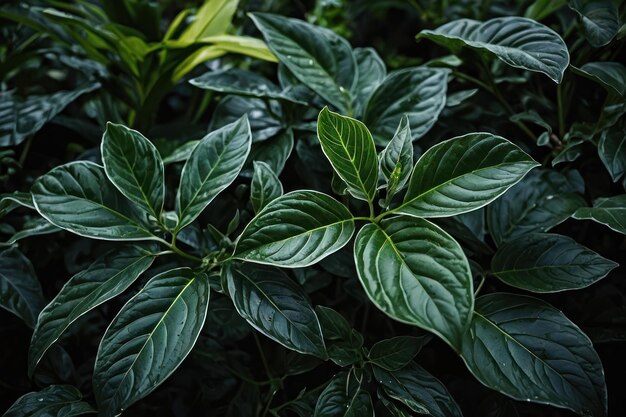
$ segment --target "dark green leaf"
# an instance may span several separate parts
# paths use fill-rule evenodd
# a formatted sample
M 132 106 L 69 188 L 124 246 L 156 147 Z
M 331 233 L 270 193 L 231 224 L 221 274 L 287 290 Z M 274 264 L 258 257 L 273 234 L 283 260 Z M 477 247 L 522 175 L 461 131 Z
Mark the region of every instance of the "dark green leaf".
M 272 101 L 266 102 L 260 99 L 247 97 L 235 96 L 230 95 L 220 100 L 213 114 L 210 125 L 209 130 L 212 131 L 238 121 L 243 115 L 247 115 L 252 135 L 252 142 L 255 143 L 265 141 L 273 137 L 283 130 L 282 113 L 282 108 L 279 103 Z
M 54 299 L 45 307 L 41 313 L 32 337 L 29 353 L 29 375 L 33 374 L 35 368 L 45 353 L 61 336 L 74 321 L 101 304 L 125 291 L 152 263 L 155 258 L 150 252 L 156 248 L 150 247 L 129 246 L 111 251 L 99 258 L 85 270 L 73 276 L 63 287 Z
M 616 127 L 606 130 L 601 133 L 598 145 L 598 151 L 600 158 L 611 176 L 615 183 L 626 173 L 626 123 L 623 119 L 622 122 Z
M 372 401 L 368 392 L 361 387 L 361 384 L 352 373 L 343 372 L 334 376 L 319 397 L 315 409 L 314 417 L 363 417 L 374 416 Z
M 350 92 L 356 77 L 356 62 L 350 46 L 347 41 L 328 29 L 312 25 L 300 20 L 262 13 L 254 13 L 251 18 L 262 33 L 270 49 L 289 70 L 302 82 L 342 112 L 347 112 L 350 108 L 351 103 Z
M 22 239 L 33 236 L 49 234 L 57 232 L 61 230 L 56 226 L 50 223 L 46 220 L 40 217 L 35 217 L 37 218 L 30 219 L 25 222 L 21 230 L 12 235 L 6 242 L 0 244 L 1 245 L 6 244 L 10 245 Z
M 316 311 L 320 322 L 328 353 L 331 360 L 340 366 L 348 366 L 354 364 L 362 357 L 361 348 L 363 344 L 363 337 L 359 332 L 353 329 L 344 317 L 333 309 L 321 306 L 317 306 Z
M 606 416 L 607 410 L 606 386 L 601 362 L 587 336 L 561 313 L 545 302 L 526 296 L 497 293 L 477 298 L 475 313 L 469 329 L 464 336 L 462 357 L 469 369 L 480 382 L 489 387 L 518 400 L 542 403 L 570 409 L 583 416 Z
M 442 217 L 451 216 L 471 211 L 486 205 L 501 195 L 518 182 L 533 168 L 539 165 L 518 147 L 504 138 L 486 133 L 473 133 L 445 141 L 434 146 L 424 153 L 416 164 L 402 205 L 392 211 L 414 216 L 423 217 Z
M 203 326 L 209 300 L 209 288 L 207 276 L 203 274 L 196 275 L 191 269 L 181 268 L 162 273 L 151 279 L 141 291 L 127 302 L 107 329 L 99 348 L 93 376 L 94 391 L 98 403 L 100 415 L 104 417 L 117 416 L 130 405 L 149 394 L 168 377 L 176 369 L 191 350 Z
M 578 14 L 583 26 L 583 32 L 586 38 L 593 47 L 600 47 L 606 45 L 614 38 L 619 29 L 619 14 L 616 6 L 612 0 L 569 0 L 569 7 Z
M 118 124 L 108 123 L 102 139 L 101 149 L 105 172 L 109 179 L 123 195 L 159 221 L 165 195 L 163 162 L 155 146 L 139 132 Z
M 434 124 L 445 105 L 446 98 L 448 70 L 422 67 L 403 69 L 390 73 L 372 94 L 367 104 L 363 119 L 366 125 L 370 127 L 376 143 L 381 146 L 385 146 L 393 135 L 403 115 L 409 118 L 413 141 L 423 136 Z
M 599 198 L 595 200 L 592 207 L 583 207 L 576 210 L 572 217 L 576 219 L 590 219 L 605 225 L 619 233 L 626 234 L 626 194 L 605 198 Z
M 142 214 L 109 182 L 102 167 L 93 163 L 84 161 L 76 161 L 57 167 L 37 179 L 32 188 L 33 201 L 40 214 L 52 224 L 82 236 L 107 240 L 137 240 L 153 238 L 146 223 L 142 218 Z
M 332 112 L 326 106 L 319 114 L 317 125 L 318 137 L 323 151 L 336 172 L 346 184 L 350 193 L 356 198 L 372 202 L 376 193 L 378 173 L 376 150 L 373 138 L 365 125 L 357 120 Z
M 82 395 L 75 387 L 68 385 L 51 385 L 38 392 L 30 392 L 20 397 L 3 415 L 3 417 L 45 417 L 49 416 L 60 417 L 72 417 L 96 412 L 90 405 L 82 400 Z
M 283 194 L 283 188 L 281 182 L 268 164 L 264 162 L 260 162 L 254 161 L 254 173 L 251 184 L 251 202 L 256 214 L 270 202 L 279 197 Z
M 576 74 L 581 75 L 598 83 L 611 93 L 616 93 L 623 97 L 626 97 L 626 66 L 619 62 L 612 62 L 603 61 L 599 62 L 590 62 L 585 64 L 579 68 L 572 67 L 572 68 Z
M 0 306 L 19 317 L 30 327 L 34 327 L 38 316 L 45 303 L 41 286 L 31 263 L 15 246 L 4 251 L 0 252 Z
M 357 81 L 352 87 L 351 93 L 353 97 L 353 102 L 354 114 L 363 115 L 364 108 L 370 97 L 373 92 L 384 79 L 386 75 L 386 68 L 384 63 L 374 49 L 370 48 L 355 48 L 353 52 L 356 60 L 358 74 Z
M 183 168 L 177 198 L 177 211 L 179 219 L 176 229 L 180 230 L 195 220 L 216 196 L 233 182 L 238 175 L 249 153 L 251 144 L 251 132 L 247 117 L 243 116 L 237 121 L 210 133 L 197 144 Z
M 373 345 L 369 353 L 369 360 L 376 365 L 389 371 L 396 371 L 403 368 L 417 355 L 422 348 L 431 338 L 427 336 L 420 337 L 402 336 L 399 336 L 380 341 Z
M 243 317 L 255 328 L 268 337 L 288 348 L 301 353 L 311 354 L 324 359 L 327 355 L 319 322 L 315 313 L 303 290 L 279 269 L 268 266 L 245 264 L 231 265 L 225 271 L 228 292 L 239 314 Z
M 557 83 L 561 82 L 563 74 L 569 63 L 569 56 L 566 44 L 556 32 L 544 25 L 530 19 L 513 16 L 496 18 L 483 22 L 467 19 L 456 20 L 445 24 L 435 30 L 425 30 L 418 34 L 417 39 L 427 38 L 449 49 L 456 54 L 463 48 L 467 47 L 476 51 L 483 56 L 494 56 L 511 66 L 531 71 L 544 73 Z
M 354 222 L 351 214 L 345 206 L 323 193 L 307 190 L 290 192 L 272 201 L 249 223 L 238 240 L 234 257 L 248 261 L 292 268 L 308 266 L 317 262 L 347 244 L 354 232 Z
M 390 372 L 378 367 L 374 366 L 374 374 L 376 379 L 382 386 L 386 394 L 402 403 L 414 411 L 420 414 L 427 414 L 436 417 L 463 417 L 460 409 L 443 384 L 437 379 L 412 361 L 409 365 L 398 371 Z
M 354 255 L 359 278 L 368 296 L 377 307 L 394 319 L 426 329 L 440 336 L 455 348 L 459 348 L 462 335 L 468 325 L 473 307 L 473 283 L 467 259 L 458 243 L 440 228 L 424 219 L 401 216 L 382 220 L 379 224 L 366 224 L 356 236 Z
M 17 192 L 2 194 L 0 196 L 0 219 L 15 209 L 19 207 L 26 207 L 34 210 L 35 208 L 33 204 L 31 193 Z
M 606 259 L 568 237 L 555 234 L 534 233 L 521 236 L 507 242 L 500 247 L 492 259 L 491 266 L 493 273 L 504 282 L 515 287 L 542 293 L 584 288 L 603 278 L 613 269 L 618 266 L 615 262 Z
M 276 136 L 265 141 L 253 144 L 248 161 L 258 161 L 267 163 L 276 175 L 280 175 L 293 149 L 294 141 L 291 129 L 281 133 Z M 242 176 L 252 177 L 252 169 L 247 169 L 242 172 Z
M 387 190 L 386 203 L 389 203 L 395 194 L 405 186 L 409 179 L 412 171 L 413 163 L 413 149 L 411 132 L 408 118 L 405 114 L 401 119 L 400 123 L 392 139 L 381 153 L 379 157 L 380 170 L 382 174 L 387 181 Z
M 562 7 L 567 3 L 567 0 L 535 0 L 526 10 L 524 17 L 535 20 L 540 21 L 544 19 Z

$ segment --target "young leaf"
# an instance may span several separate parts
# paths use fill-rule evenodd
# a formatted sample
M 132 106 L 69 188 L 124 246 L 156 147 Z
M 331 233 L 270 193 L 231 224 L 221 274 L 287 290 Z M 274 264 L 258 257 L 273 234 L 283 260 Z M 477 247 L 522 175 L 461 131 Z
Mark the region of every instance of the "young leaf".
M 592 207 L 583 207 L 576 210 L 572 217 L 576 219 L 590 219 L 605 225 L 619 233 L 626 234 L 626 194 L 605 198 L 599 198 L 595 200 Z
M 416 67 L 395 71 L 388 75 L 371 95 L 366 107 L 363 119 L 366 125 L 370 127 L 377 145 L 385 146 L 393 135 L 403 115 L 407 115 L 409 119 L 413 141 L 419 139 L 434 125 L 445 105 L 447 87 L 448 69 Z
M 463 417 L 460 409 L 445 387 L 440 381 L 414 362 L 411 363 L 403 369 L 391 372 L 379 367 L 374 366 L 374 375 L 376 379 L 382 386 L 387 395 L 402 403 L 419 414 L 427 414 L 436 417 Z
M 578 15 L 582 24 L 585 37 L 593 47 L 600 47 L 609 43 L 616 35 L 620 27 L 619 14 L 616 5 L 610 0 L 570 0 L 569 3 L 570 8 L 575 11 Z
M 361 383 L 350 373 L 342 372 L 333 377 L 330 382 L 322 392 L 319 397 L 315 408 L 314 417 L 373 417 L 374 413 L 371 398 L 368 392 L 361 387 Z
M 99 347 L 94 370 L 93 379 L 94 391 L 101 416 L 108 417 L 117 416 L 125 409 L 151 392 L 174 372 L 193 347 L 205 320 L 209 299 L 209 288 L 207 276 L 203 274 L 196 275 L 190 268 L 181 268 L 162 273 L 151 279 L 142 290 L 125 304 L 107 329 Z
M 301 353 L 311 354 L 326 360 L 327 355 L 319 322 L 316 315 L 304 291 L 281 270 L 269 266 L 246 264 L 228 266 L 224 272 L 227 285 L 228 293 L 240 315 L 244 318 L 256 329 L 268 337 L 286 347 Z
M 287 193 L 269 203 L 247 226 L 240 236 L 233 256 L 242 260 L 259 263 L 276 265 L 291 268 L 304 267 L 315 263 L 346 245 L 355 231 L 353 216 L 344 205 L 322 193 L 304 190 Z
M 83 315 L 126 290 L 152 263 L 155 258 L 150 252 L 151 247 L 129 246 L 110 251 L 98 259 L 85 270 L 73 276 L 63 287 L 54 299 L 45 307 L 41 313 L 32 337 L 28 360 L 29 366 L 29 375 L 33 374 L 36 366 L 49 348 L 58 340 L 71 324 Z
M 31 392 L 24 395 L 17 399 L 13 405 L 3 414 L 3 417 L 29 417 L 52 416 L 73 417 L 97 412 L 90 405 L 82 400 L 82 395 L 75 387 L 68 385 L 51 385 L 38 392 Z
M 300 20 L 264 13 L 255 13 L 250 15 L 256 26 L 262 33 L 270 49 L 289 70 L 302 82 L 343 113 L 347 112 L 350 108 L 351 100 L 349 92 L 355 80 L 356 64 L 351 48 L 347 41 L 328 29 L 312 25 Z
M 316 310 L 321 326 L 323 335 L 326 342 L 328 354 L 331 360 L 340 366 L 348 366 L 354 364 L 362 357 L 361 348 L 363 344 L 363 337 L 359 332 L 352 328 L 345 318 L 333 309 L 322 306 L 317 306 Z
M 389 371 L 396 371 L 403 368 L 412 361 L 422 348 L 431 338 L 430 336 L 417 337 L 405 336 L 399 336 L 388 339 L 382 340 L 373 345 L 369 353 L 369 358 L 372 363 L 379 367 Z
M 17 247 L 12 247 L 0 252 L 0 306 L 10 312 L 21 318 L 30 327 L 34 327 L 38 316 L 45 303 L 41 286 L 30 261 L 21 253 Z
M 553 170 L 535 170 L 528 175 L 501 198 L 497 200 L 488 207 L 487 218 L 489 230 L 496 243 L 499 244 L 507 240 L 533 232 L 544 232 L 566 220 L 580 207 L 585 206 L 585 200 L 578 194 L 584 192 L 584 184 L 579 174 L 573 171 L 565 175 Z
M 270 166 L 264 162 L 260 162 L 254 161 L 254 172 L 251 184 L 251 203 L 256 213 L 263 209 L 268 203 L 279 197 L 283 194 L 283 188 L 281 183 L 277 176 L 272 170 Z
M 405 114 L 401 119 L 397 129 L 392 139 L 381 153 L 379 159 L 380 170 L 382 174 L 387 181 L 387 191 L 386 202 L 390 202 L 394 195 L 406 185 L 411 175 L 413 164 L 413 149 L 411 132 L 408 118 Z
M 348 191 L 356 198 L 371 202 L 375 198 L 378 176 L 376 149 L 372 136 L 364 124 L 354 119 L 332 112 L 326 106 L 319 114 L 317 125 L 318 136 L 322 149 L 335 171 L 348 186 Z
M 163 161 L 154 145 L 139 132 L 121 125 L 108 122 L 103 136 L 101 147 L 102 158 L 106 174 L 109 179 L 122 194 L 156 219 L 160 219 L 160 214 L 163 207 L 165 193 Z
M 518 182 L 533 168 L 540 165 L 518 147 L 504 138 L 487 133 L 473 133 L 442 142 L 434 146 L 424 153 L 415 165 L 403 203 L 392 211 L 418 217 L 443 217 L 452 216 L 471 211 L 486 205 L 497 198 Z
M 424 219 L 401 216 L 382 220 L 379 224 L 368 224 L 360 230 L 356 238 L 354 249 L 354 255 L 359 278 L 367 294 L 374 304 L 385 313 L 396 320 L 421 327 L 438 335 L 456 349 L 460 348 L 461 337 L 469 322 L 473 308 L 473 284 L 468 262 L 459 244 L 443 230 Z
M 233 182 L 241 170 L 250 150 L 251 144 L 251 132 L 247 117 L 243 116 L 237 121 L 210 133 L 197 144 L 183 168 L 176 202 L 179 222 L 175 230 L 180 230 L 195 220 L 216 196 Z
M 102 167 L 88 161 L 76 161 L 57 167 L 37 179 L 32 188 L 33 201 L 38 212 L 51 223 L 61 228 L 82 236 L 107 240 L 138 240 L 154 238 L 138 210 L 130 204 L 108 180 Z
M 449 49 L 456 54 L 464 47 L 472 49 L 484 56 L 494 56 L 512 67 L 543 73 L 557 83 L 561 82 L 563 74 L 569 63 L 569 56 L 566 44 L 556 32 L 544 25 L 530 19 L 515 16 L 494 18 L 484 22 L 467 19 L 460 19 L 445 24 L 434 30 L 424 30 L 417 35 L 417 39 L 427 38 Z
M 386 67 L 383 61 L 373 48 L 355 48 L 353 52 L 356 61 L 358 74 L 357 81 L 352 87 L 351 94 L 353 98 L 353 102 L 354 114 L 363 115 L 364 108 L 374 90 L 379 86 L 386 76 Z
M 510 294 L 496 293 L 477 298 L 476 309 L 469 329 L 464 335 L 462 357 L 470 371 L 481 383 L 514 399 L 547 404 L 570 409 L 583 416 L 607 416 L 607 397 L 602 366 L 599 358 L 587 336 L 560 312 L 545 302 L 531 297 Z
M 615 262 L 606 259 L 568 237 L 555 234 L 532 233 L 510 240 L 501 246 L 492 259 L 491 268 L 494 274 L 504 282 L 515 287 L 531 291 L 542 293 L 584 288 L 605 277 L 610 271 L 618 266 Z

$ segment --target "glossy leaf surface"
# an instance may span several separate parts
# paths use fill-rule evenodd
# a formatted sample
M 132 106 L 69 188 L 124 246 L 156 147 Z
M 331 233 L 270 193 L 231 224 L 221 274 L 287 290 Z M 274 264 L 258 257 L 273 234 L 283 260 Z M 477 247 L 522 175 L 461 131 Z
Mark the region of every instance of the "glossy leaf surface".
M 577 13 L 581 22 L 585 37 L 593 47 L 600 47 L 606 45 L 616 36 L 620 26 L 619 15 L 616 5 L 610 0 L 569 0 L 570 8 Z
M 100 413 L 104 417 L 116 416 L 129 406 L 150 393 L 168 377 L 177 368 L 193 347 L 203 325 L 207 310 L 209 298 L 209 285 L 205 274 L 195 275 L 191 269 L 182 268 L 168 271 L 153 277 L 145 287 L 124 306 L 108 328 L 101 342 L 96 359 L 93 379 L 94 389 Z
M 369 224 L 362 228 L 355 241 L 354 254 L 358 275 L 366 293 L 375 305 L 389 316 L 404 323 L 412 324 L 433 332 L 441 337 L 455 348 L 459 348 L 462 335 L 470 319 L 473 306 L 473 284 L 467 260 L 460 246 L 443 230 L 424 219 L 405 217 L 396 217 L 382 220 L 379 224 Z
M 51 385 L 38 392 L 31 392 L 20 397 L 3 415 L 3 417 L 42 417 L 46 416 L 65 417 L 71 417 L 94 413 L 97 412 L 86 402 L 82 401 L 82 395 L 75 387 L 68 385 Z
M 345 206 L 327 195 L 314 191 L 295 191 L 286 194 L 270 202 L 248 225 L 239 238 L 234 255 L 237 258 L 248 261 L 294 268 L 307 266 L 313 264 L 347 244 L 354 231 L 354 222 L 351 214 Z
M 602 364 L 588 337 L 559 311 L 543 301 L 530 297 L 510 294 L 494 293 L 477 299 L 476 310 L 469 330 L 465 333 L 461 355 L 470 371 L 483 384 L 515 399 L 547 404 L 570 409 L 581 415 L 606 416 L 607 397 Z
M 254 161 L 254 172 L 251 184 L 251 194 L 250 199 L 256 214 L 270 202 L 279 197 L 283 194 L 283 188 L 281 183 L 277 176 L 268 164 L 264 162 L 258 162 Z
M 623 121 L 614 128 L 601 132 L 600 139 L 598 145 L 598 153 L 602 161 L 615 183 L 626 174 L 626 122 Z
M 406 184 L 410 178 L 413 166 L 413 148 L 411 132 L 408 117 L 403 116 L 392 139 L 381 153 L 379 157 L 380 171 L 387 181 L 387 194 L 386 201 L 391 201 L 396 192 L 402 189 Z
M 603 198 L 599 198 L 594 201 L 593 207 L 586 207 L 580 208 L 573 214 L 573 218 L 578 219 L 590 219 L 602 224 L 606 225 L 610 228 L 622 234 L 626 234 L 626 195 L 618 195 L 613 197 Z
M 400 336 L 379 341 L 371 347 L 369 354 L 369 359 L 377 366 L 389 371 L 396 371 L 403 368 L 412 361 L 414 357 L 418 354 L 422 347 L 431 339 L 427 336 L 422 337 Z
M 352 374 L 343 372 L 334 376 L 326 387 L 319 396 L 315 409 L 314 417 L 374 417 L 373 407 L 369 393 L 361 387 L 361 385 Z

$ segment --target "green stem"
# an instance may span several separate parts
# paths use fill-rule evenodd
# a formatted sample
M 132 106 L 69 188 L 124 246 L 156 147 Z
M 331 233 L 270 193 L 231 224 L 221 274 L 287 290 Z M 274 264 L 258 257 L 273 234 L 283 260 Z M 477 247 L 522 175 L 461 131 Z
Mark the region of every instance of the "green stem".
M 262 361 L 264 368 L 269 380 L 272 380 L 272 376 L 263 350 L 261 345 L 257 334 L 254 330 L 253 335 L 254 339 Z
M 30 150 L 34 136 L 30 135 L 27 140 L 21 153 L 18 161 L 21 167 L 23 165 Z
M 482 288 L 484 284 L 486 279 L 484 275 L 481 278 L 481 280 L 477 288 L 474 293 L 475 298 L 476 297 Z
M 186 259 L 191 260 L 198 262 L 202 262 L 204 260 L 203 259 L 186 253 L 181 250 L 176 246 L 175 241 L 175 235 L 174 238 L 171 243 L 165 240 L 155 236 L 154 240 L 155 240 L 166 246 L 170 249 L 170 251 Z
M 353 217 L 353 220 L 358 221 L 360 220 L 361 221 L 373 222 L 374 220 L 374 218 L 373 217 L 357 216 L 358 217 Z

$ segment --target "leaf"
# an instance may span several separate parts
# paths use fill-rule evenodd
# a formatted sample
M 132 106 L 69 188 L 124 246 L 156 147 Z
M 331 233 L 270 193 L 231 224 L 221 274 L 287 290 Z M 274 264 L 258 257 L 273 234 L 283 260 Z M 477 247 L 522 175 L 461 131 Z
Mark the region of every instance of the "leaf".
M 619 62 L 612 62 L 602 61 L 600 62 L 589 62 L 578 68 L 572 66 L 574 73 L 583 76 L 592 80 L 604 87 L 609 93 L 618 93 L 622 98 L 626 98 L 626 66 Z
M 412 361 L 414 357 L 418 354 L 424 345 L 430 340 L 429 336 L 418 337 L 404 336 L 398 336 L 392 338 L 383 340 L 378 342 L 371 347 L 369 354 L 369 358 L 372 363 L 379 367 L 389 371 L 396 371 L 403 368 Z
M 374 49 L 370 48 L 355 48 L 353 52 L 357 67 L 357 81 L 352 85 L 351 94 L 353 98 L 353 102 L 354 114 L 363 115 L 364 108 L 374 90 L 379 86 L 386 76 L 386 65 Z
M 23 142 L 27 137 L 34 134 L 72 102 L 82 95 L 100 88 L 100 84 L 91 82 L 83 85 L 74 90 L 68 91 L 62 91 L 49 95 L 31 95 L 24 99 L 18 98 L 11 92 L 0 93 L 0 147 L 16 146 Z
M 569 56 L 566 44 L 556 32 L 544 25 L 533 20 L 521 17 L 512 16 L 495 18 L 482 22 L 469 19 L 460 19 L 445 24 L 434 30 L 424 30 L 417 35 L 417 39 L 427 38 L 449 49 L 457 55 L 463 48 L 469 48 L 478 52 L 481 56 L 490 57 L 496 57 L 510 66 L 530 71 L 543 73 L 557 83 L 561 82 L 563 74 L 569 63 Z
M 82 395 L 75 387 L 68 385 L 51 385 L 38 392 L 31 392 L 24 395 L 17 399 L 15 403 L 3 414 L 3 417 L 41 417 L 46 416 L 69 417 L 79 416 L 84 414 L 97 412 L 90 405 L 82 400 Z
M 566 4 L 567 0 L 535 0 L 526 10 L 524 17 L 535 20 L 539 21 L 543 20 L 555 12 Z
M 16 192 L 18 191 L 12 193 L 0 194 L 0 219 L 15 209 L 19 207 L 24 207 L 29 208 L 35 210 L 32 200 L 32 195 L 28 192 Z
M 504 138 L 487 133 L 472 133 L 442 142 L 432 147 L 422 155 L 416 164 L 402 205 L 391 211 L 419 217 L 448 217 L 475 210 L 488 204 L 497 198 L 518 182 L 533 168 L 540 165 L 518 147 Z
M 162 273 L 152 278 L 140 292 L 128 301 L 113 320 L 104 335 L 98 350 L 93 377 L 94 391 L 101 417 L 112 417 L 118 415 L 129 406 L 150 393 L 174 372 L 193 347 L 205 321 L 209 298 L 209 288 L 207 276 L 203 274 L 196 275 L 190 268 L 179 268 Z
M 217 35 L 226 32 L 237 9 L 238 0 L 206 0 L 198 10 L 194 18 L 178 39 L 182 41 L 194 41 L 203 37 Z
M 113 250 L 100 257 L 86 269 L 73 276 L 63 287 L 54 299 L 45 307 L 41 313 L 32 337 L 29 353 L 29 376 L 34 373 L 35 368 L 46 352 L 63 334 L 72 323 L 91 310 L 125 291 L 152 263 L 156 256 L 150 253 L 149 248 L 155 253 L 155 248 L 135 246 L 128 246 Z
M 616 128 L 605 130 L 601 133 L 598 145 L 598 153 L 600 158 L 610 174 L 613 181 L 616 182 L 626 173 L 626 122 L 622 121 Z
M 434 124 L 445 105 L 447 86 L 448 70 L 422 67 L 407 68 L 390 73 L 371 95 L 366 107 L 363 119 L 364 123 L 370 128 L 377 145 L 385 146 L 393 135 L 403 115 L 409 118 L 413 142 L 423 136 Z
M 314 417 L 363 417 L 374 416 L 373 406 L 369 393 L 361 387 L 361 383 L 350 373 L 342 372 L 333 377 L 330 382 L 322 392 L 319 397 L 315 408 Z
M 255 161 L 264 162 L 268 164 L 276 175 L 280 175 L 293 149 L 294 142 L 293 133 L 290 129 L 274 137 L 262 142 L 253 144 L 248 161 Z M 252 170 L 244 170 L 241 175 L 252 177 Z
M 597 48 L 606 45 L 616 36 L 620 26 L 618 10 L 615 4 L 610 0 L 595 0 L 591 1 L 585 0 L 569 0 L 569 7 L 577 13 L 582 24 L 584 36 L 592 46 Z
M 378 170 L 375 144 L 369 131 L 364 124 L 354 119 L 331 112 L 326 106 L 319 114 L 317 125 L 318 138 L 322 149 L 335 171 L 348 186 L 348 191 L 356 198 L 372 202 L 376 194 L 378 175 Z
M 287 68 L 302 82 L 343 113 L 347 113 L 351 104 L 350 91 L 355 80 L 356 68 L 356 62 L 350 46 L 347 41 L 328 29 L 312 25 L 300 20 L 264 13 L 255 13 L 250 16 L 257 27 L 262 33 L 270 49 Z
M 423 219 L 400 216 L 383 220 L 378 224 L 368 224 L 360 230 L 355 240 L 354 253 L 358 276 L 368 296 L 377 307 L 391 317 L 399 321 L 417 326 L 437 334 L 453 347 L 459 348 L 462 335 L 468 325 L 473 307 L 473 284 L 468 262 L 459 244 L 445 232 L 435 225 Z
M 270 202 L 246 227 L 240 236 L 233 256 L 242 260 L 291 268 L 304 267 L 315 263 L 346 245 L 354 233 L 354 223 L 352 215 L 345 206 L 325 194 L 314 191 L 301 190 L 288 193 Z
M 380 171 L 387 181 L 387 193 L 385 201 L 388 206 L 396 192 L 404 188 L 411 175 L 413 164 L 413 149 L 411 132 L 408 118 L 405 114 L 401 119 L 397 129 L 392 139 L 380 154 L 379 161 Z
M 607 399 L 602 364 L 590 341 L 584 333 L 561 313 L 545 302 L 531 297 L 500 293 L 484 295 L 477 299 L 475 313 L 469 330 L 465 333 L 461 355 L 472 374 L 483 384 L 517 400 L 547 404 L 572 410 L 583 416 L 607 416 Z
M 5 242 L 0 242 L 0 246 L 5 244 L 7 245 L 11 245 L 22 239 L 33 236 L 49 234 L 57 232 L 61 229 L 53 225 L 46 220 L 40 217 L 36 217 L 28 220 L 25 222 L 21 230 L 15 233 Z
M 610 271 L 618 266 L 615 262 L 606 259 L 568 237 L 555 234 L 534 233 L 525 235 L 509 241 L 501 246 L 492 259 L 491 268 L 494 274 L 505 283 L 515 287 L 541 293 L 584 288 L 605 277 Z
M 328 354 L 331 360 L 340 366 L 348 366 L 353 364 L 362 359 L 361 349 L 363 344 L 363 336 L 351 326 L 343 316 L 334 310 L 330 308 L 322 306 L 316 306 L 316 311 L 320 322 L 323 335 L 326 343 Z
M 269 80 L 262 76 L 253 72 L 235 68 L 221 70 L 208 72 L 201 76 L 190 80 L 189 82 L 196 87 L 207 90 L 223 93 L 240 95 L 261 98 L 277 99 L 306 105 L 306 103 L 299 100 L 282 91 L 274 84 Z
M 210 133 L 197 144 L 183 168 L 176 203 L 179 220 L 175 230 L 180 230 L 195 220 L 216 196 L 233 182 L 241 170 L 250 150 L 251 144 L 251 132 L 247 117 L 243 115 L 239 120 Z
M 592 207 L 581 207 L 571 216 L 576 219 L 589 219 L 605 225 L 619 233 L 626 234 L 626 194 L 604 198 L 599 198 L 595 200 Z
M 215 130 L 237 121 L 243 115 L 247 115 L 252 134 L 252 140 L 253 144 L 259 142 L 265 141 L 280 133 L 283 129 L 282 114 L 282 109 L 280 104 L 274 101 L 265 102 L 260 99 L 248 97 L 232 96 L 226 96 L 220 101 L 215 110 L 211 119 L 210 130 Z
M 106 175 L 119 191 L 131 201 L 158 220 L 162 211 L 165 197 L 164 172 L 163 162 L 157 150 L 152 143 L 139 132 L 119 124 L 115 124 L 108 122 L 103 136 L 101 147 L 102 158 Z
M 281 270 L 268 266 L 245 264 L 231 265 L 225 271 L 228 293 L 240 315 L 257 330 L 268 337 L 286 347 L 300 353 L 310 354 L 326 360 L 327 355 L 319 322 L 315 313 L 303 290 L 296 284 Z
M 553 170 L 535 170 L 528 175 L 501 198 L 497 200 L 488 207 L 487 216 L 487 221 L 490 233 L 498 245 L 507 240 L 533 232 L 544 232 L 566 220 L 580 207 L 585 205 L 585 200 L 578 194 L 584 192 L 584 184 L 580 175 L 575 170 L 565 175 Z
M 251 202 L 256 214 L 270 202 L 283 195 L 283 188 L 281 183 L 276 174 L 275 174 L 267 163 L 254 161 L 254 173 L 251 184 Z
M 0 306 L 10 312 L 21 318 L 30 327 L 34 327 L 39 313 L 45 304 L 41 286 L 30 261 L 16 247 L 12 247 L 0 252 Z
M 150 239 L 154 237 L 140 214 L 108 180 L 102 167 L 88 161 L 76 161 L 57 167 L 37 179 L 31 190 L 34 203 L 37 210 L 45 219 L 56 226 L 82 236 L 107 240 L 135 240 Z

